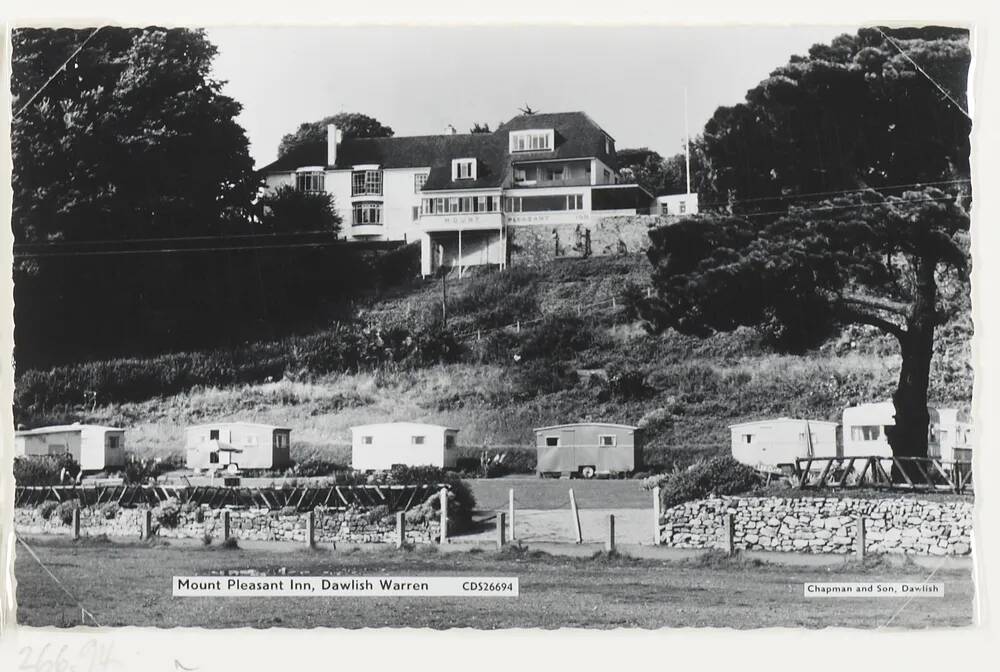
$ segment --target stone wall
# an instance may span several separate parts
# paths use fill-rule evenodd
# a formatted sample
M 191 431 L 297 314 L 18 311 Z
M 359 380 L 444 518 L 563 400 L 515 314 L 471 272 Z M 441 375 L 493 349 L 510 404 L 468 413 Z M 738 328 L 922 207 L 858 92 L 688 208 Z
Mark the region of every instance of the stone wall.
M 551 224 L 544 223 L 519 225 L 513 224 L 508 227 L 512 263 L 540 263 L 557 256 L 582 257 L 586 255 L 589 234 L 589 248 L 591 256 L 599 256 L 634 253 L 647 249 L 649 245 L 648 231 L 652 227 L 665 222 L 664 218 L 653 215 L 626 215 L 598 218 L 583 223 Z
M 395 541 L 395 514 L 376 509 L 318 509 L 314 510 L 314 537 L 317 542 L 389 543 Z M 263 509 L 230 509 L 230 536 L 247 540 L 305 542 L 307 513 L 285 513 Z M 85 507 L 80 510 L 81 536 L 100 536 L 140 537 L 146 509 L 116 509 L 112 518 L 106 517 L 104 507 Z M 152 524 L 155 536 L 167 538 L 203 538 L 207 533 L 216 541 L 223 541 L 223 509 L 204 508 L 178 513 L 176 526 L 169 526 L 158 523 L 154 509 Z M 14 521 L 17 531 L 30 534 L 73 534 L 71 525 L 64 524 L 57 514 L 44 519 L 37 508 L 15 508 Z M 409 543 L 438 542 L 440 533 L 439 520 L 421 520 L 419 515 L 409 515 L 406 526 L 406 538 Z
M 866 532 L 866 552 L 932 555 L 968 555 L 971 551 L 972 521 L 972 503 L 963 501 L 936 502 L 905 498 L 895 499 L 777 498 L 724 497 L 689 502 L 669 509 L 663 514 L 661 540 L 664 545 L 682 548 L 705 548 L 722 547 L 724 543 L 724 514 L 733 513 L 734 547 L 745 550 L 792 551 L 806 553 L 848 553 L 854 550 L 858 515 L 864 515 Z

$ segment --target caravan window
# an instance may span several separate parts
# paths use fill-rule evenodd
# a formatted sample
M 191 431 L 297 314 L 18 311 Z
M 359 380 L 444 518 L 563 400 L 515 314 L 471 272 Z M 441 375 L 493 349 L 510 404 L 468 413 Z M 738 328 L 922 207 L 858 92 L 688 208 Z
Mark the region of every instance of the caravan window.
M 220 430 L 216 429 L 212 429 L 214 430 L 210 430 L 209 436 L 209 440 L 218 440 L 220 437 Z
M 749 433 L 746 433 L 742 435 L 743 441 L 746 445 L 751 443 L 753 438 L 753 434 Z
M 425 442 L 425 436 L 419 435 L 415 435 L 411 437 L 411 444 L 416 445 L 423 445 Z
M 599 446 L 604 447 L 614 447 L 616 444 L 616 437 L 613 435 L 599 435 Z
M 373 441 L 373 437 L 369 435 L 364 435 L 366 436 L 362 436 L 362 444 L 367 445 L 372 445 Z
M 120 447 L 119 442 L 120 437 L 116 435 L 112 435 L 107 437 L 107 447 L 110 449 L 117 449 Z
M 445 447 L 449 449 L 455 447 L 455 436 L 450 434 L 445 436 Z
M 209 462 L 215 464 L 219 462 L 219 456 L 218 452 L 214 451 L 212 451 L 209 455 Z
M 881 427 L 877 425 L 866 425 L 862 426 L 851 426 L 851 439 L 855 441 L 874 441 L 879 439 L 881 435 Z
M 559 437 L 550 437 L 545 437 L 545 445 L 551 447 L 555 447 L 559 446 Z

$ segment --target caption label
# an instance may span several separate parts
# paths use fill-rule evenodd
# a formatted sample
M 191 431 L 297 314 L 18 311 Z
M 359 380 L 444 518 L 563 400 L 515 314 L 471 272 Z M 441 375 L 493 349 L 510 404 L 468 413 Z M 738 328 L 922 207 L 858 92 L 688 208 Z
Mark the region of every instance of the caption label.
M 359 576 L 345 577 L 323 576 L 174 576 L 172 593 L 174 597 L 471 597 L 518 597 L 519 589 L 518 577 L 423 577 Z
M 944 593 L 944 583 L 871 582 L 818 582 L 804 584 L 804 595 L 808 598 L 847 597 L 942 597 Z

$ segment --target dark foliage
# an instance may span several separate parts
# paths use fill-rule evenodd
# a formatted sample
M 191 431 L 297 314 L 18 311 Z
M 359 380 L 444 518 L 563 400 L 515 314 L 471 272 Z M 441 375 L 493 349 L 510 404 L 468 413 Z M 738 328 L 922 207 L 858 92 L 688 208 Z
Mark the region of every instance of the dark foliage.
M 320 120 L 301 124 L 295 133 L 287 134 L 282 138 L 278 148 L 278 155 L 283 156 L 297 147 L 313 143 L 327 141 L 327 129 L 330 124 L 336 125 L 343 138 L 359 138 L 390 137 L 394 135 L 393 129 L 366 115 L 358 113 L 343 112 L 338 114 L 326 117 Z
M 260 201 L 262 210 L 260 218 L 262 230 L 266 233 L 319 232 L 334 234 L 339 233 L 343 218 L 337 211 L 333 195 L 328 193 L 310 193 L 286 185 L 267 193 Z
M 759 485 L 759 477 L 753 469 L 727 456 L 712 459 L 706 462 L 696 464 L 685 470 L 672 473 L 661 485 L 661 498 L 664 509 L 712 495 L 734 495 L 751 491 Z
M 529 328 L 522 337 L 521 354 L 525 359 L 555 361 L 571 359 L 577 354 L 585 350 L 595 342 L 594 330 L 590 321 L 574 315 L 547 315 L 538 323 Z
M 58 456 L 18 456 L 14 457 L 13 472 L 14 478 L 17 486 L 59 485 L 64 477 L 68 481 L 75 480 L 80 470 L 80 466 L 70 454 Z

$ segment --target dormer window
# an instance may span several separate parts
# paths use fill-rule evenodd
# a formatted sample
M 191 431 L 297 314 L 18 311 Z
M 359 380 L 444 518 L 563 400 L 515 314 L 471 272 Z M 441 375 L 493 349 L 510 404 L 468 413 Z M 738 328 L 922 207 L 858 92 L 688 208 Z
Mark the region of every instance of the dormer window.
M 465 158 L 461 159 L 456 159 L 452 161 L 452 180 L 477 179 L 477 161 L 473 158 Z
M 554 147 L 554 129 L 539 129 L 537 130 L 527 130 L 511 132 L 509 138 L 509 152 L 524 152 L 551 151 Z

